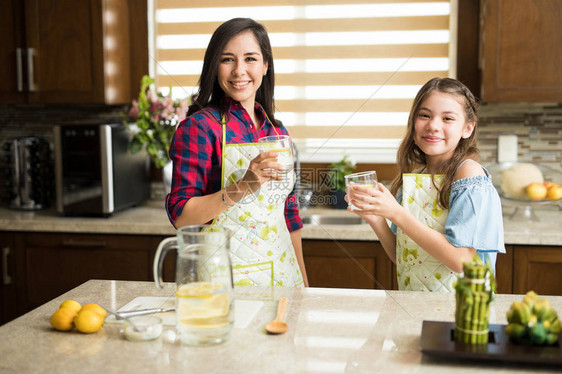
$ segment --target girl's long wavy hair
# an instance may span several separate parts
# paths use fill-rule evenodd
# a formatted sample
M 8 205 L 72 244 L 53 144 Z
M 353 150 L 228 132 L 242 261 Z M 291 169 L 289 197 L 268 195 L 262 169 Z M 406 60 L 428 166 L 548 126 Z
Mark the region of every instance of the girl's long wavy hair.
M 205 53 L 201 75 L 199 81 L 199 90 L 192 98 L 192 103 L 189 107 L 187 115 L 188 117 L 200 110 L 210 106 L 217 107 L 222 113 L 226 113 L 226 96 L 218 82 L 218 69 L 224 48 L 231 39 L 240 34 L 247 31 L 251 31 L 255 37 L 260 47 L 264 62 L 268 64 L 268 69 L 266 74 L 263 78 L 262 83 L 257 91 L 255 100 L 260 103 L 273 125 L 279 125 L 274 117 L 274 65 L 270 41 L 266 30 L 263 25 L 249 18 L 235 18 L 221 24 L 214 32 Z
M 414 142 L 415 129 L 414 125 L 421 105 L 425 99 L 434 92 L 440 92 L 455 96 L 464 106 L 465 118 L 467 122 L 474 122 L 474 128 L 471 135 L 467 138 L 461 138 L 454 152 L 453 156 L 439 167 L 440 173 L 445 175 L 439 190 L 439 203 L 444 209 L 449 209 L 449 194 L 455 172 L 462 161 L 468 158 L 479 160 L 479 150 L 477 146 L 477 123 L 478 101 L 466 86 L 458 80 L 447 78 L 433 78 L 422 87 L 415 97 L 409 116 L 406 134 L 399 147 L 397 157 L 400 172 L 394 179 L 391 186 L 391 191 L 395 196 L 403 182 L 402 173 L 409 173 L 417 171 L 426 165 L 426 155 Z

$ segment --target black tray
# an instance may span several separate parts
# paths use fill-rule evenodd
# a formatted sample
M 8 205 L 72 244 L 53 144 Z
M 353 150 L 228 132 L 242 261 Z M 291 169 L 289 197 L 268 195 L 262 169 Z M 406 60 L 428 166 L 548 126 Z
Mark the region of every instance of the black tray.
M 453 338 L 454 326 L 454 322 L 424 321 L 422 326 L 421 341 L 422 353 L 432 356 L 447 358 L 484 360 L 533 363 L 562 365 L 562 347 L 560 344 L 560 336 L 556 345 L 550 346 L 542 346 L 520 345 L 511 342 L 504 331 L 506 325 L 501 325 L 489 324 L 489 344 L 468 344 L 455 342 Z

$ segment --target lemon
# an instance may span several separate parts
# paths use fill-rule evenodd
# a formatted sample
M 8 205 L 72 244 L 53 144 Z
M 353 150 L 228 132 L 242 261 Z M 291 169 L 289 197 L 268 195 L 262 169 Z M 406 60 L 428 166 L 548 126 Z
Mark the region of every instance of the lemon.
M 66 300 L 61 304 L 59 308 L 69 308 L 75 310 L 77 314 L 79 312 L 81 308 L 81 304 L 76 301 L 72 300 Z
M 71 308 L 64 307 L 58 309 L 52 316 L 50 320 L 50 324 L 57 330 L 62 331 L 70 331 L 73 327 L 73 320 L 77 314 L 75 310 Z
M 92 310 L 81 310 L 74 319 L 74 325 L 76 326 L 77 330 L 83 333 L 92 333 L 96 332 L 102 328 L 104 322 L 104 318 L 96 312 Z
M 97 304 L 93 303 L 89 303 L 89 304 L 84 305 L 81 310 L 88 310 L 93 311 L 99 314 L 102 318 L 102 320 L 105 319 L 106 315 L 107 315 L 107 311 L 102 307 Z

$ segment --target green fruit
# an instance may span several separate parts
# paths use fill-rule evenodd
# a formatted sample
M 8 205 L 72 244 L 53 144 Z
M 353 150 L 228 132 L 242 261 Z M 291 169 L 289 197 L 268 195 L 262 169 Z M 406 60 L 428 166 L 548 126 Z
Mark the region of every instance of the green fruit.
M 525 326 L 522 325 L 517 323 L 510 323 L 505 329 L 506 334 L 512 338 L 516 339 L 520 339 L 524 338 L 526 334 L 526 330 Z
M 529 329 L 529 336 L 532 344 L 541 345 L 545 343 L 547 336 L 547 334 L 541 322 L 539 322 L 535 324 Z
M 549 345 L 555 345 L 558 340 L 558 334 L 550 333 L 546 335 L 546 344 Z
M 529 322 L 529 318 L 531 313 L 529 308 L 526 303 L 516 301 L 512 304 L 511 308 L 513 311 L 512 310 L 512 315 L 511 322 L 515 323 L 526 324 Z
M 559 334 L 561 330 L 561 325 L 560 321 L 557 317 L 552 321 L 550 323 L 550 333 Z
M 536 325 L 538 321 L 537 315 L 531 314 L 528 321 L 527 326 L 530 328 Z M 543 323 L 541 322 L 540 322 L 541 324 Z
M 513 321 L 513 308 L 511 308 L 507 311 L 506 315 L 508 323 L 512 323 Z
M 538 320 L 548 320 L 552 319 L 554 312 L 552 308 L 548 299 L 541 299 L 534 304 L 532 308 L 533 313 L 537 316 Z

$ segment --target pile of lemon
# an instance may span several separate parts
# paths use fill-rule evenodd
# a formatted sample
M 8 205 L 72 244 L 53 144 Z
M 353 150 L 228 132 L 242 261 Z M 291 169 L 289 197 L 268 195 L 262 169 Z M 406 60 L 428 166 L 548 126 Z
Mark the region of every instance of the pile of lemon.
M 97 304 L 93 303 L 86 304 L 83 306 L 75 300 L 67 300 L 62 303 L 57 311 L 51 316 L 50 323 L 53 328 L 60 331 L 70 331 L 75 327 L 79 332 L 86 333 L 93 333 L 99 331 L 103 325 L 107 314 L 106 310 Z

